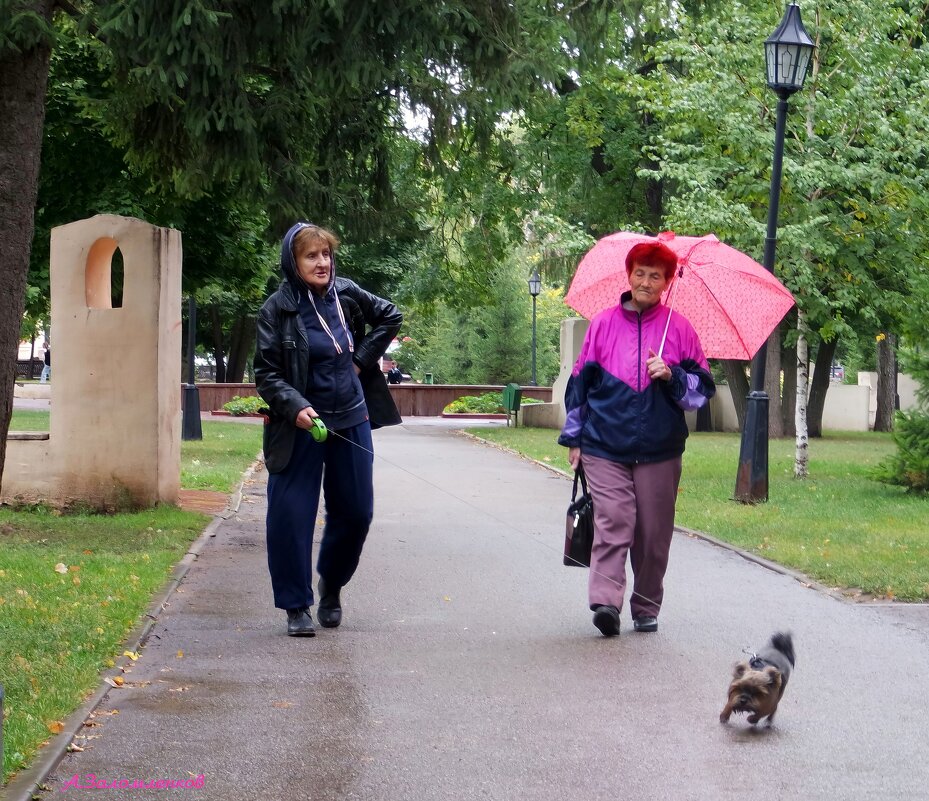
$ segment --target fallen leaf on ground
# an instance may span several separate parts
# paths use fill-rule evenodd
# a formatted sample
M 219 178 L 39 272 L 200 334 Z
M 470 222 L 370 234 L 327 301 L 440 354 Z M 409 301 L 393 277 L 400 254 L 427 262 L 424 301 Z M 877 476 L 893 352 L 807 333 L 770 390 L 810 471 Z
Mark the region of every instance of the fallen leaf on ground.
M 131 651 L 127 650 L 123 652 L 123 656 L 127 657 L 134 662 L 138 660 L 141 654 Z
M 54 734 L 58 734 L 62 732 L 64 727 L 63 722 L 59 721 L 54 721 L 47 724 L 48 730 Z
M 65 564 L 61 563 L 57 563 L 54 568 L 55 572 L 62 574 L 68 573 L 68 568 Z

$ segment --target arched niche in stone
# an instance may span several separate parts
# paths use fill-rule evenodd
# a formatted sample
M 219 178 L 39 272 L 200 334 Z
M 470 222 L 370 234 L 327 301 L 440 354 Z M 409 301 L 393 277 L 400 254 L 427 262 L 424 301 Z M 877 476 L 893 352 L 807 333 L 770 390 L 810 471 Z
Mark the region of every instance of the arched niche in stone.
M 87 307 L 94 309 L 122 308 L 122 296 L 124 285 L 124 272 L 122 255 L 117 241 L 111 237 L 101 237 L 94 242 L 88 252 L 85 271 L 85 296 Z M 115 304 L 113 291 L 114 283 L 119 291 L 115 296 Z

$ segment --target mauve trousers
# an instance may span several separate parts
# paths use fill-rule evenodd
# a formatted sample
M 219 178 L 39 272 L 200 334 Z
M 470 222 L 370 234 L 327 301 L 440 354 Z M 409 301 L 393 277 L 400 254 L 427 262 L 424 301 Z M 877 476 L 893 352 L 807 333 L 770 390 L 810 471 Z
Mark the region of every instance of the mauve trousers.
M 674 525 L 675 505 L 681 473 L 681 457 L 654 463 L 624 464 L 582 453 L 582 462 L 594 504 L 595 530 L 589 578 L 589 601 L 591 610 L 600 605 L 612 605 L 622 610 L 626 584 L 626 558 L 629 553 L 634 580 L 630 604 L 632 616 L 658 616 L 663 596 L 663 579 L 666 571 Z

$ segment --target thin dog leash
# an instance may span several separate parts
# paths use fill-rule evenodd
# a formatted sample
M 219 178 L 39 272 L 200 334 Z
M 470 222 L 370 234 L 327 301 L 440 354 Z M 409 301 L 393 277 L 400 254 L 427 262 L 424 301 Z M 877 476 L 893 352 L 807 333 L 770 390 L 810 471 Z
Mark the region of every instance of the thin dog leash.
M 529 539 L 534 543 L 561 555 L 563 550 L 553 546 L 542 540 L 536 539 L 507 521 L 482 508 L 400 465 L 351 440 L 332 429 L 328 429 L 328 434 L 333 435 L 347 442 L 368 454 L 403 472 L 480 513 L 509 529 Z M 629 593 L 649 603 L 659 606 L 656 601 L 630 588 Z M 621 587 L 617 581 L 599 571 L 589 568 L 591 572 L 612 583 L 616 586 Z M 578 566 L 586 567 L 579 561 L 567 556 L 573 562 Z

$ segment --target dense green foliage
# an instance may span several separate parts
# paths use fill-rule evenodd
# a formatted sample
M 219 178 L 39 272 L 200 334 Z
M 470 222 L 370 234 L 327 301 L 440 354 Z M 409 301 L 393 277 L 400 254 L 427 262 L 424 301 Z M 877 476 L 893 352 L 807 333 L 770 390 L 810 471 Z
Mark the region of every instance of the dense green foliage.
M 234 416 L 239 416 L 257 413 L 260 409 L 268 407 L 266 403 L 262 398 L 256 396 L 245 396 L 247 397 L 234 396 L 231 400 L 225 403 L 222 408 Z
M 898 448 L 897 452 L 880 465 L 875 474 L 878 479 L 887 483 L 905 487 L 912 492 L 926 494 L 929 490 L 929 415 L 924 410 L 909 413 L 898 412 L 893 438 Z
M 443 413 L 498 414 L 505 413 L 501 392 L 489 392 L 476 396 L 463 396 L 450 403 L 443 409 Z
M 775 27 L 782 8 L 758 0 L 560 4 L 529 0 L 502 5 L 481 0 L 450 0 L 425 9 L 410 0 L 385 6 L 354 0 L 295 0 L 249 7 L 188 0 L 171 4 L 99 1 L 79 4 L 56 20 L 35 250 L 29 294 L 30 328 L 47 304 L 45 250 L 49 226 L 99 211 L 136 214 L 184 230 L 185 290 L 196 296 L 201 346 L 237 378 L 246 363 L 255 308 L 276 280 L 277 238 L 297 216 L 330 225 L 343 236 L 339 271 L 396 300 L 406 314 L 401 362 L 408 372 L 453 382 L 528 382 L 531 357 L 531 306 L 524 280 L 537 267 L 546 289 L 538 299 L 538 381 L 548 384 L 558 372 L 558 323 L 572 313 L 559 304 L 579 259 L 597 237 L 617 229 L 709 232 L 760 258 L 767 210 L 775 95 L 764 86 L 762 40 Z M 905 354 L 917 354 L 927 326 L 927 142 L 925 7 L 912 1 L 879 8 L 861 0 L 827 0 L 803 13 L 818 47 L 806 88 L 790 99 L 776 271 L 794 292 L 809 321 L 812 356 L 824 342 L 822 370 L 836 351 L 849 373 L 875 367 L 875 337 L 897 333 Z M 42 26 L 26 14 L 7 36 L 41 38 Z M 795 339 L 790 316 L 783 326 L 788 345 Z

